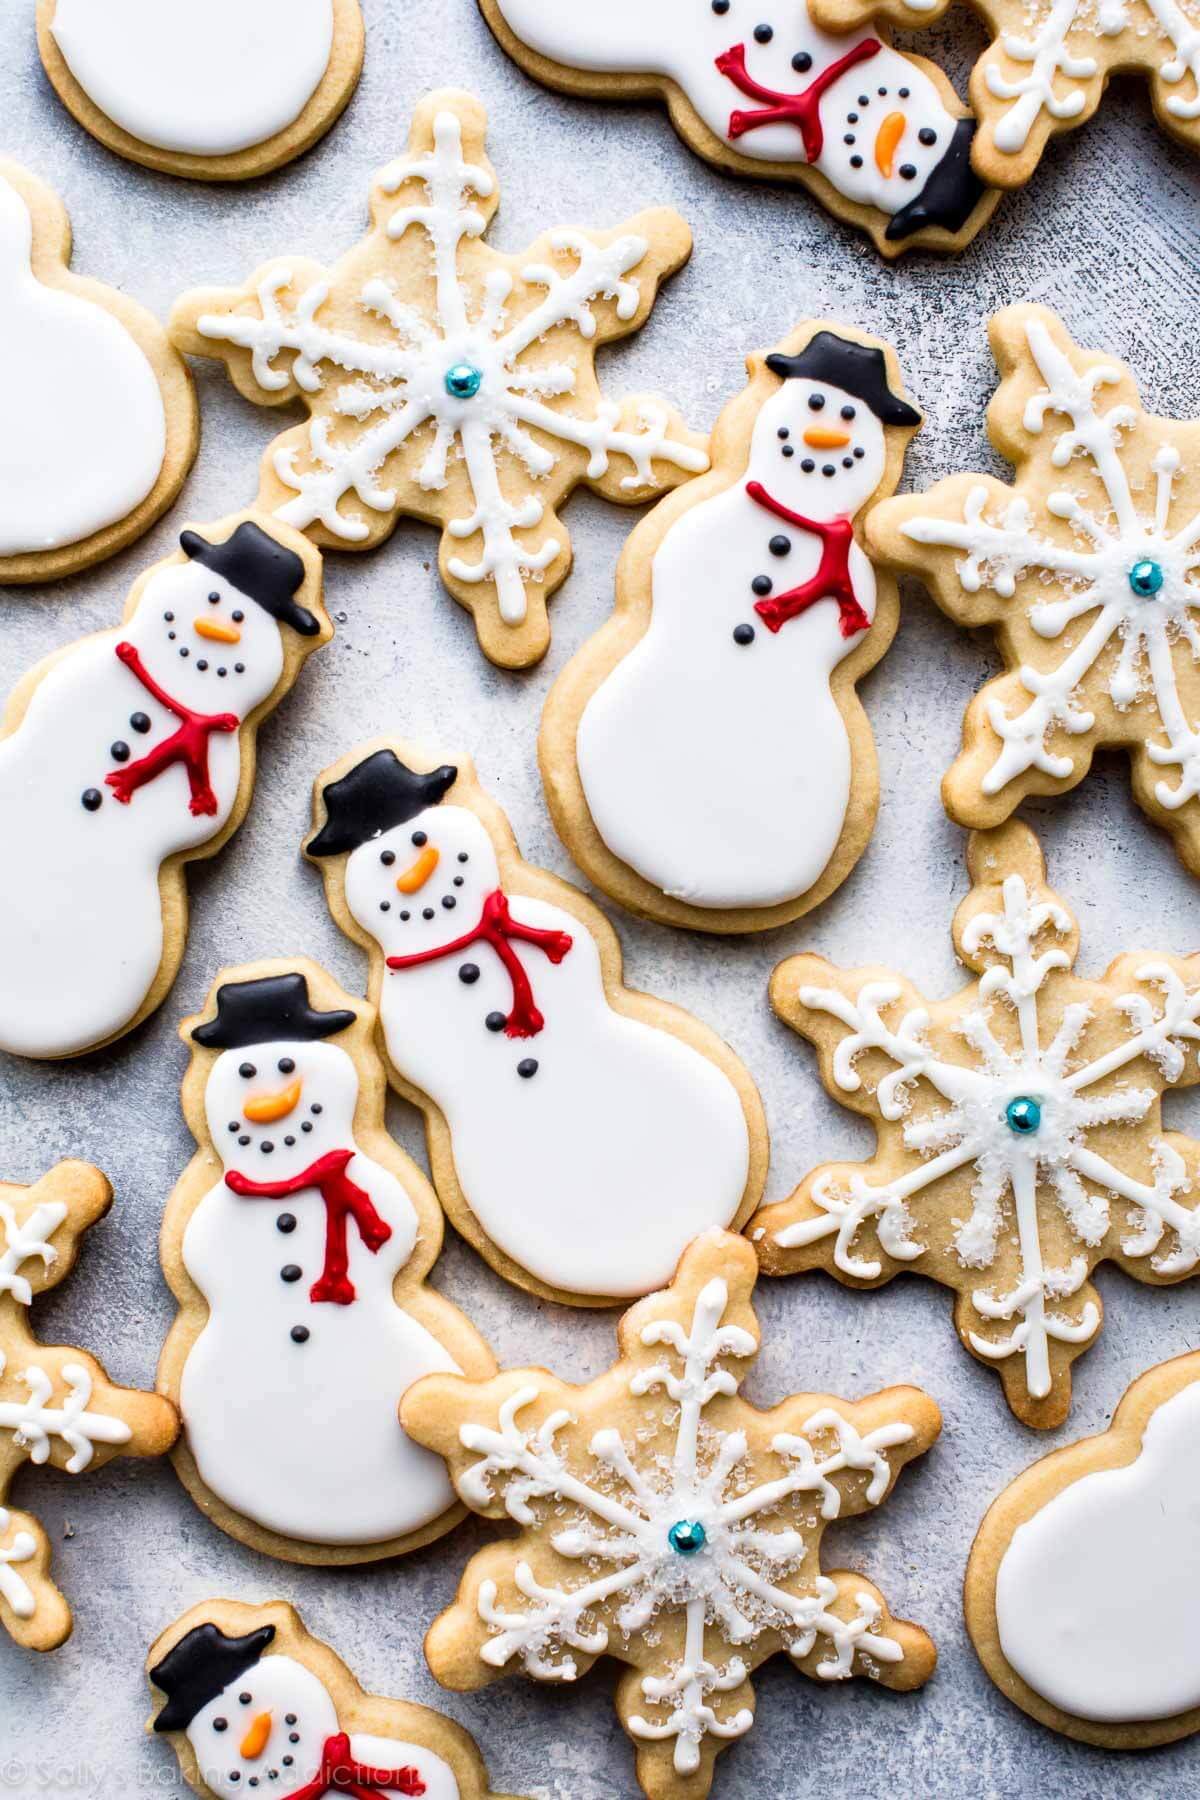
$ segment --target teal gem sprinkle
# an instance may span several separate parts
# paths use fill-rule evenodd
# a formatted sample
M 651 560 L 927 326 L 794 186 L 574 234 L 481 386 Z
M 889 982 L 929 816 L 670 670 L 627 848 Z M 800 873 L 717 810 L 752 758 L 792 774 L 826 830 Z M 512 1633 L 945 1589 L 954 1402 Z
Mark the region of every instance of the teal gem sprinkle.
M 668 1540 L 673 1550 L 678 1554 L 685 1556 L 694 1554 L 705 1546 L 707 1538 L 703 1525 L 697 1521 L 684 1520 L 673 1524 L 668 1533 Z
M 447 372 L 444 379 L 445 390 L 451 397 L 461 400 L 473 399 L 479 392 L 483 379 L 482 372 L 471 364 L 463 362 L 453 365 Z
M 1031 1135 L 1039 1129 L 1042 1118 L 1042 1108 L 1038 1101 L 1030 1097 L 1020 1096 L 1010 1101 L 1006 1109 L 1005 1117 L 1010 1129 L 1021 1135 Z
M 1157 594 L 1163 586 L 1165 577 L 1161 565 L 1152 559 L 1143 558 L 1134 563 L 1128 573 L 1128 582 L 1132 591 L 1140 597 L 1149 598 Z

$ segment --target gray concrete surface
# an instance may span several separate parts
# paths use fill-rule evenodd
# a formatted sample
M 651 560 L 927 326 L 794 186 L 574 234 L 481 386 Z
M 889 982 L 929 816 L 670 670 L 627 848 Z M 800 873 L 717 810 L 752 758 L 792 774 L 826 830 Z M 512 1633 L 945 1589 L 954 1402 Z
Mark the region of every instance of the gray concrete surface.
M 659 109 L 592 106 L 543 93 L 505 61 L 469 0 L 367 0 L 368 60 L 358 95 L 332 136 L 291 169 L 247 187 L 202 187 L 143 172 L 103 151 L 58 107 L 33 44 L 33 0 L 8 0 L 0 9 L 0 147 L 58 188 L 73 217 L 77 269 L 125 288 L 161 315 L 185 286 L 238 279 L 265 255 L 291 250 L 331 259 L 361 233 L 369 172 L 402 146 L 413 101 L 435 84 L 472 86 L 488 103 L 503 199 L 494 241 L 517 248 L 551 222 L 610 223 L 650 202 L 673 201 L 694 225 L 697 252 L 638 338 L 601 358 L 608 387 L 661 386 L 705 426 L 741 380 L 742 357 L 812 312 L 889 334 L 929 422 L 910 456 L 909 484 L 989 461 L 981 415 L 993 382 L 983 323 L 1001 304 L 1032 297 L 1059 307 L 1075 334 L 1132 360 L 1150 404 L 1188 416 L 1199 408 L 1200 166 L 1163 138 L 1139 83 L 1116 83 L 1097 120 L 1050 151 L 1039 174 L 956 263 L 914 257 L 891 269 L 803 194 L 728 181 L 684 151 Z M 111 1174 L 119 1198 L 69 1283 L 39 1308 L 40 1333 L 94 1346 L 118 1378 L 149 1383 L 172 1309 L 155 1257 L 161 1207 L 192 1147 L 177 1102 L 186 1057 L 174 1033 L 221 963 L 303 949 L 355 987 L 364 961 L 328 920 L 317 876 L 297 858 L 313 773 L 362 737 L 389 728 L 472 749 L 532 860 L 570 876 L 535 776 L 535 727 L 549 682 L 611 607 L 613 565 L 631 518 L 583 494 L 567 507 L 577 566 L 552 606 L 554 647 L 541 667 L 521 677 L 492 670 L 433 572 L 434 535 L 407 523 L 370 558 L 329 557 L 326 592 L 339 632 L 262 734 L 260 787 L 248 822 L 223 857 L 194 876 L 191 943 L 174 991 L 156 1019 L 110 1051 L 59 1067 L 0 1063 L 0 1169 L 27 1181 L 65 1154 L 91 1158 Z M 945 1437 L 878 1516 L 832 1532 L 828 1553 L 870 1572 L 900 1613 L 925 1623 L 942 1651 L 939 1672 L 921 1695 L 898 1698 L 857 1683 L 829 1692 L 778 1663 L 760 1674 L 758 1727 L 720 1761 L 716 1792 L 726 1800 L 817 1795 L 1164 1796 L 1187 1792 L 1199 1769 L 1195 1744 L 1150 1755 L 1111 1757 L 1052 1736 L 1007 1705 L 985 1677 L 964 1634 L 959 1589 L 972 1534 L 992 1496 L 1042 1450 L 1101 1428 L 1136 1373 L 1197 1343 L 1197 1290 L 1152 1291 L 1109 1272 L 1099 1278 L 1109 1317 L 1100 1343 L 1078 1362 L 1071 1424 L 1039 1438 L 1008 1416 L 997 1379 L 958 1348 L 946 1293 L 915 1279 L 858 1297 L 817 1276 L 759 1289 L 767 1345 L 748 1391 L 764 1402 L 802 1386 L 854 1395 L 897 1380 L 924 1383 L 945 1409 Z M 143 1738 L 145 1646 L 183 1609 L 209 1596 L 292 1599 L 370 1688 L 439 1705 L 477 1733 L 497 1789 L 547 1800 L 624 1800 L 637 1791 L 604 1666 L 571 1692 L 511 1679 L 474 1698 L 442 1695 L 425 1668 L 421 1636 L 486 1530 L 474 1522 L 407 1562 L 355 1572 L 302 1571 L 249 1553 L 208 1526 L 165 1465 L 118 1464 L 75 1482 L 29 1469 L 15 1491 L 46 1520 L 77 1627 L 66 1648 L 41 1660 L 0 1639 L 0 1797 L 64 1793 L 88 1800 L 185 1791 L 168 1746 Z M 782 1197 L 818 1158 L 863 1150 L 867 1133 L 821 1093 L 808 1050 L 768 1014 L 764 985 L 776 960 L 802 946 L 851 962 L 901 950 L 911 975 L 941 992 L 956 983 L 948 920 L 964 885 L 961 835 L 941 814 L 937 781 L 955 751 L 964 704 L 996 661 L 908 588 L 899 641 L 864 687 L 885 776 L 876 840 L 853 878 L 814 919 L 744 944 L 679 935 L 617 915 L 631 980 L 687 1005 L 729 1037 L 761 1084 L 773 1136 L 770 1197 Z M 1080 792 L 1026 813 L 1042 834 L 1056 882 L 1081 911 L 1086 970 L 1128 946 L 1194 948 L 1200 892 L 1131 804 L 1124 766 L 1103 759 Z M 259 452 L 279 421 L 243 403 L 210 365 L 198 369 L 204 443 L 180 503 L 148 538 L 90 575 L 0 597 L 0 691 L 51 648 L 115 620 L 134 575 L 168 550 L 183 519 L 211 520 L 250 497 Z M 476 1319 L 507 1363 L 539 1358 L 581 1379 L 610 1362 L 615 1315 L 565 1312 L 510 1290 L 451 1234 L 434 1279 Z M 943 34 L 943 54 L 960 82 L 981 34 L 970 22 Z M 395 1133 L 422 1157 L 416 1115 L 394 1106 Z M 1200 1107 L 1169 1100 L 1171 1123 L 1196 1128 Z

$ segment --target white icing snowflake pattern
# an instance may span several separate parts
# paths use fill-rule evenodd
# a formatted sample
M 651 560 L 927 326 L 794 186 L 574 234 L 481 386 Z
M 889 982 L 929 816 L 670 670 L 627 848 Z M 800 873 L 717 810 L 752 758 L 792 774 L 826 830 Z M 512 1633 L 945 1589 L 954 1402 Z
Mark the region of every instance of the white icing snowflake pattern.
M 478 1512 L 502 1512 L 530 1533 L 543 1531 L 560 1567 L 578 1565 L 579 1577 L 540 1578 L 527 1554 L 515 1547 L 509 1600 L 491 1574 L 459 1606 L 480 1623 L 479 1656 L 493 1670 L 516 1661 L 537 1680 L 569 1682 L 605 1650 L 635 1662 L 641 1672 L 621 1709 L 628 1732 L 644 1744 L 668 1744 L 675 1776 L 692 1776 L 701 1766 L 706 1740 L 733 1741 L 752 1727 L 747 1681 L 755 1664 L 779 1648 L 824 1682 L 866 1673 L 900 1687 L 924 1678 L 916 1666 L 902 1673 L 915 1628 L 888 1620 L 879 1595 L 859 1578 L 811 1573 L 824 1523 L 882 1503 L 902 1462 L 928 1445 L 931 1404 L 908 1389 L 877 1397 L 878 1422 L 862 1430 L 853 1405 L 821 1399 L 778 1429 L 779 1414 L 760 1415 L 738 1398 L 743 1363 L 757 1354 L 757 1336 L 734 1318 L 752 1285 L 754 1257 L 743 1241 L 711 1232 L 692 1245 L 673 1289 L 634 1310 L 621 1329 L 629 1364 L 618 1364 L 619 1387 L 606 1383 L 610 1406 L 627 1396 L 622 1427 L 603 1425 L 588 1434 L 589 1390 L 566 1390 L 566 1406 L 531 1378 L 494 1401 L 496 1424 L 482 1423 L 467 1403 L 457 1408 L 456 1483 L 463 1499 Z M 689 1279 L 689 1263 L 738 1267 L 744 1258 L 745 1275 Z M 682 1634 L 672 1655 L 667 1621 L 682 1617 Z M 852 1501 L 838 1477 L 857 1477 Z
M 320 526 L 328 543 L 361 544 L 387 534 L 400 511 L 440 520 L 449 539 L 444 571 L 456 595 L 472 606 L 471 591 L 491 587 L 500 619 L 509 628 L 524 624 L 536 583 L 550 590 L 567 571 L 567 544 L 553 529 L 552 507 L 578 479 L 600 484 L 618 459 L 617 498 L 643 500 L 709 465 L 702 440 L 686 434 L 666 405 L 647 398 L 616 405 L 600 396 L 592 370 L 593 346 L 634 327 L 649 309 L 658 279 L 683 260 L 661 240 L 687 231 L 673 213 L 645 214 L 646 231 L 622 230 L 602 238 L 571 228 L 548 233 L 545 258 L 506 259 L 481 242 L 497 197 L 496 178 L 482 157 L 482 112 L 464 97 L 442 95 L 426 128 L 418 118 L 410 152 L 380 172 L 372 194 L 377 238 L 330 273 L 302 274 L 289 262 L 270 264 L 243 295 L 198 295 L 180 304 L 173 329 L 186 348 L 210 355 L 249 353 L 248 391 L 262 399 L 298 390 L 309 404 L 313 422 L 276 445 L 270 460 L 282 493 L 276 515 L 300 529 Z M 464 127 L 481 144 L 478 160 L 464 150 Z M 480 546 L 473 557 L 451 547 L 471 540 Z M 416 250 L 412 234 L 423 234 L 429 258 Z M 417 148 L 427 128 L 433 147 Z
M 67 1216 L 67 1206 L 61 1202 L 46 1202 L 37 1206 L 23 1223 L 18 1223 L 13 1205 L 0 1198 L 0 1225 L 4 1231 L 3 1248 L 0 1252 L 0 1294 L 11 1293 L 18 1304 L 28 1307 L 33 1297 L 30 1281 L 19 1272 L 24 1262 L 37 1259 L 48 1269 L 56 1259 L 57 1253 L 48 1241 Z
M 834 1271 L 856 1281 L 876 1282 L 891 1264 L 912 1263 L 954 1286 L 962 1283 L 944 1264 L 947 1253 L 960 1272 L 993 1270 L 1011 1260 L 1015 1224 L 1016 1280 L 1008 1287 L 966 1285 L 961 1297 L 975 1317 L 964 1333 L 979 1357 L 1000 1362 L 1019 1358 L 1029 1399 L 1044 1402 L 1064 1371 L 1052 1366 L 1052 1344 L 1077 1355 L 1095 1337 L 1102 1316 L 1087 1281 L 1096 1262 L 1119 1253 L 1132 1274 L 1146 1263 L 1155 1279 L 1183 1278 L 1200 1263 L 1200 1209 L 1181 1198 L 1193 1193 L 1197 1147 L 1159 1135 L 1160 1090 L 1200 1079 L 1200 977 L 1178 958 L 1130 958 L 1120 974 L 1130 987 L 1072 982 L 1074 922 L 1066 908 L 1041 883 L 1040 853 L 1025 826 L 973 838 L 972 869 L 997 871 L 995 886 L 977 887 L 958 935 L 960 953 L 982 978 L 954 1000 L 932 1010 L 897 980 L 844 976 L 836 987 L 806 978 L 826 965 L 799 957 L 793 1023 L 822 1047 L 822 1074 L 834 1094 L 861 1094 L 860 1060 L 874 1053 L 891 1067 L 874 1080 L 870 1108 L 879 1118 L 880 1156 L 876 1164 L 816 1171 L 794 1199 L 760 1213 L 768 1265 L 783 1273 L 827 1252 Z M 1044 1244 L 1052 1211 L 1079 1250 L 1063 1263 L 1047 1260 Z M 946 1221 L 944 1185 L 966 1171 L 971 1211 Z M 881 1255 L 860 1245 L 866 1227 L 873 1227 Z M 1146 1177 L 1120 1164 L 1150 1164 Z
M 1010 451 L 1022 467 L 1015 490 L 987 478 L 954 477 L 928 494 L 884 503 L 872 517 L 871 534 L 890 559 L 931 577 L 944 610 L 967 624 L 993 623 L 1006 633 L 1015 669 L 988 689 L 969 714 L 966 750 L 947 780 L 947 805 L 962 824 L 994 824 L 996 799 L 1014 808 L 1025 793 L 1082 780 L 1098 743 L 1127 744 L 1138 764 L 1142 802 L 1172 833 L 1190 866 L 1200 855 L 1200 672 L 1200 506 L 1191 505 L 1173 522 L 1176 490 L 1189 471 L 1179 446 L 1185 440 L 1196 462 L 1197 428 L 1145 418 L 1126 371 L 1117 363 L 1079 353 L 1051 313 L 1019 307 L 993 324 L 1000 352 L 1015 363 L 1009 382 L 1037 373 L 1018 420 L 1023 441 Z M 1051 416 L 1068 422 L 1049 442 L 1042 437 Z M 1044 492 L 1045 477 L 1062 471 L 1063 485 Z M 1065 645 L 1057 661 L 1047 659 L 1046 645 Z M 1114 385 L 1123 391 L 1103 404 Z
M 54 1438 L 62 1441 L 72 1452 L 64 1467 L 69 1474 L 81 1473 L 91 1464 L 97 1444 L 127 1445 L 133 1436 L 130 1426 L 119 1418 L 87 1410 L 94 1394 L 91 1374 L 82 1364 L 63 1363 L 60 1375 L 65 1391 L 58 1404 L 53 1404 L 55 1380 L 43 1366 L 33 1362 L 20 1373 L 19 1379 L 28 1389 L 27 1399 L 0 1400 L 0 1428 L 14 1432 L 16 1443 L 36 1466 L 48 1462 Z M 0 1350 L 0 1380 L 7 1371 L 7 1358 Z
M 31 1620 L 37 1610 L 34 1594 L 18 1570 L 18 1566 L 33 1561 L 37 1551 L 37 1542 L 31 1533 L 20 1528 L 13 1530 L 13 1517 L 6 1508 L 0 1506 L 0 1596 L 11 1608 L 18 1619 Z

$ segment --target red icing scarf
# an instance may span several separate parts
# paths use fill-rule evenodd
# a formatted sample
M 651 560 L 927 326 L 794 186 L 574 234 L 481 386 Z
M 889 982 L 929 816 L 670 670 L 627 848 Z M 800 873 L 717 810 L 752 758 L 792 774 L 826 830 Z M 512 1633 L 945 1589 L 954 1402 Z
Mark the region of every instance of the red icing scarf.
M 542 949 L 552 964 L 559 964 L 572 947 L 572 938 L 564 932 L 524 925 L 512 918 L 507 898 L 499 887 L 486 897 L 479 923 L 474 929 L 450 943 L 430 949 L 387 959 L 388 969 L 399 970 L 431 962 L 462 951 L 479 942 L 486 942 L 494 949 L 510 978 L 513 1004 L 505 1022 L 505 1034 L 510 1038 L 528 1038 L 537 1035 L 544 1027 L 544 1018 L 535 1003 L 529 978 L 509 940 L 525 941 Z
M 377 1770 L 358 1763 L 351 1756 L 349 1735 L 340 1733 L 327 1739 L 323 1747 L 320 1769 L 313 1780 L 288 1796 L 288 1800 L 322 1800 L 326 1795 L 348 1796 L 350 1800 L 376 1800 L 377 1796 L 388 1794 L 419 1797 L 426 1793 L 426 1785 L 415 1768 L 408 1766 L 395 1771 Z
M 751 112 L 735 109 L 730 116 L 727 136 L 733 141 L 755 128 L 778 123 L 793 123 L 800 129 L 806 161 L 811 164 L 817 160 L 823 149 L 823 130 L 819 113 L 819 104 L 825 92 L 849 69 L 874 56 L 882 47 L 878 40 L 866 38 L 825 69 L 801 92 L 789 95 L 768 89 L 753 79 L 747 72 L 745 44 L 736 45 L 716 59 L 716 67 L 743 94 L 766 103 L 761 110 Z
M 355 1151 L 337 1149 L 326 1154 L 296 1176 L 272 1182 L 257 1182 L 234 1170 L 225 1174 L 226 1185 L 240 1197 L 280 1199 L 309 1188 L 318 1188 L 326 1210 L 326 1240 L 323 1272 L 309 1291 L 313 1303 L 330 1302 L 344 1306 L 353 1303 L 357 1294 L 348 1274 L 347 1217 L 353 1216 L 365 1247 L 374 1254 L 392 1237 L 391 1228 L 381 1219 L 367 1193 L 346 1176 L 345 1170 Z
M 835 599 L 839 607 L 841 636 L 847 639 L 869 628 L 871 622 L 855 595 L 849 568 L 849 553 L 853 538 L 852 521 L 843 517 L 825 521 L 811 520 L 791 510 L 773 498 L 759 482 L 752 480 L 745 485 L 751 499 L 784 520 L 819 537 L 821 544 L 821 557 L 817 571 L 811 578 L 786 592 L 757 602 L 754 608 L 771 632 L 777 633 L 785 623 L 824 599 Z
M 185 765 L 190 789 L 189 811 L 195 816 L 216 816 L 219 805 L 210 782 L 208 764 L 208 738 L 214 732 L 228 733 L 238 730 L 241 720 L 233 713 L 202 715 L 169 696 L 144 667 L 136 647 L 124 640 L 115 646 L 115 654 L 150 694 L 181 721 L 179 728 L 142 758 L 105 775 L 105 783 L 112 788 L 119 803 L 129 804 L 135 792 L 178 761 Z

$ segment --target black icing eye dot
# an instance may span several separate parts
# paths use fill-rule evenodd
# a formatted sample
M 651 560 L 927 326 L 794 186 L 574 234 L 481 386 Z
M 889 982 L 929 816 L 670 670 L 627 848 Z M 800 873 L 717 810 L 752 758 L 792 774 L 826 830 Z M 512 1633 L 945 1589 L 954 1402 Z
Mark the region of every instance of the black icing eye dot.
M 754 641 L 755 631 L 753 627 L 746 623 L 740 623 L 734 629 L 732 634 L 734 643 L 741 647 L 745 647 Z
M 81 796 L 81 802 L 85 810 L 92 812 L 97 811 L 101 805 L 103 796 L 98 788 L 85 789 Z
M 902 99 L 906 99 L 910 97 L 911 90 L 906 86 L 898 88 L 898 97 Z
M 478 965 L 471 963 L 464 963 L 458 970 L 459 980 L 466 985 L 472 985 L 479 979 L 480 971 Z
M 422 909 L 422 918 L 427 921 L 433 919 L 434 915 L 434 909 L 429 907 Z
M 790 435 L 790 431 L 788 427 L 784 426 L 778 429 L 777 436 L 782 440 L 787 440 Z
M 859 460 L 863 459 L 865 455 L 865 451 L 863 447 L 855 447 L 852 453 L 854 459 Z
M 730 6 L 730 0 L 712 0 L 712 11 L 719 16 L 728 13 Z
M 466 864 L 469 860 L 469 856 L 467 852 L 464 851 L 459 853 L 457 859 L 460 864 Z
M 495 1032 L 501 1031 L 507 1023 L 506 1015 L 498 1011 L 492 1011 L 485 1017 L 485 1024 L 488 1030 Z
M 297 1222 L 295 1215 L 285 1212 L 278 1216 L 276 1223 L 276 1227 L 279 1232 L 285 1235 L 292 1233 L 296 1228 Z
M 851 405 L 844 405 L 841 410 L 841 417 L 843 421 L 850 422 L 856 417 L 856 408 Z
M 289 1727 L 294 1726 L 297 1722 L 297 1716 L 293 1713 L 288 1713 L 285 1717 L 285 1722 Z
M 815 461 L 811 458 L 803 458 L 801 465 L 802 471 L 806 473 L 812 473 L 815 468 Z
M 826 397 L 820 393 L 815 393 L 809 396 L 808 403 L 810 410 L 818 412 L 824 409 L 826 402 Z
M 517 1074 L 524 1079 L 530 1079 L 535 1075 L 538 1069 L 538 1060 L 531 1058 L 525 1058 L 517 1064 Z
M 754 577 L 751 583 L 752 592 L 757 596 L 764 597 L 770 594 L 773 588 L 773 583 L 770 577 L 763 573 Z
M 811 68 L 813 60 L 811 54 L 805 51 L 799 51 L 791 58 L 791 66 L 797 73 L 805 73 Z
M 239 610 L 235 610 L 231 616 L 234 623 L 241 624 L 244 620 L 245 616 L 243 611 Z
M 755 26 L 753 35 L 756 41 L 761 44 L 765 44 L 771 41 L 774 35 L 773 27 L 765 23 Z
M 224 1732 L 228 1727 L 228 1722 L 224 1717 L 220 1717 L 213 1720 L 213 1729 L 218 1732 Z
M 911 180 L 915 178 L 917 174 L 916 166 L 910 163 L 906 163 L 901 165 L 898 172 L 902 179 Z
M 918 135 L 919 142 L 925 146 L 933 146 L 937 141 L 937 132 L 933 129 L 928 127 L 924 127 L 919 130 Z
M 422 831 L 417 831 L 412 834 L 411 842 L 418 848 L 424 847 L 427 843 L 427 834 Z
M 137 712 L 131 715 L 130 722 L 131 728 L 138 733 L 147 733 L 151 727 L 151 719 L 143 712 Z
M 779 557 L 786 556 L 791 550 L 791 540 L 784 535 L 780 534 L 772 537 L 769 541 L 769 549 L 772 555 Z
M 219 592 L 213 591 L 208 594 L 208 599 L 209 603 L 215 605 L 220 602 L 221 596 Z
M 296 1066 L 294 1060 L 290 1057 L 284 1057 L 278 1060 L 277 1066 L 280 1073 L 286 1074 L 290 1074 L 294 1072 Z
M 380 856 L 380 861 L 382 865 L 390 867 L 396 862 L 395 853 L 390 850 L 384 850 Z
M 252 1704 L 252 1697 L 251 1693 L 245 1691 L 239 1694 L 238 1698 L 241 1705 L 246 1706 Z
M 257 1073 L 256 1065 L 246 1062 L 239 1066 L 239 1075 L 245 1079 L 252 1079 Z

